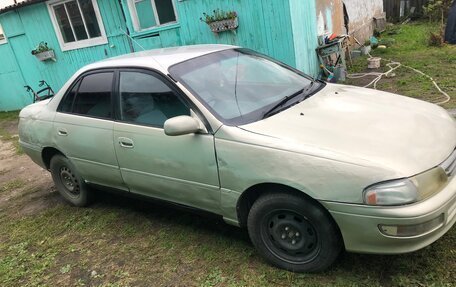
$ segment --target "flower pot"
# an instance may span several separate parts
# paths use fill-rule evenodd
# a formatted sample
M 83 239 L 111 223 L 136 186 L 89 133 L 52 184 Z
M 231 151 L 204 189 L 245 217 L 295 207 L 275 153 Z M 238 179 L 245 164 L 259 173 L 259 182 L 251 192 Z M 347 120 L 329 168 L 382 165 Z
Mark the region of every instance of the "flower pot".
M 50 59 L 55 61 L 55 55 L 54 50 L 49 50 L 47 51 L 42 52 L 35 54 L 34 54 L 37 59 L 41 61 L 45 61 Z
M 233 19 L 229 19 L 218 21 L 212 22 L 207 25 L 209 25 L 212 32 L 217 33 L 230 30 L 234 30 L 237 29 L 238 25 L 238 21 L 237 17 Z

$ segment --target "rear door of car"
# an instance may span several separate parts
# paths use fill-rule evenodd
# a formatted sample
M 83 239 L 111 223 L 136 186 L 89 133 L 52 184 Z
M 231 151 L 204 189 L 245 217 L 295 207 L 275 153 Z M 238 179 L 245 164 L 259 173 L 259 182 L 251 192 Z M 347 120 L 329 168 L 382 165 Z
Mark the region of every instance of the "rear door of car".
M 115 70 L 104 69 L 88 72 L 79 77 L 70 88 L 59 105 L 54 122 L 54 134 L 56 147 L 70 159 L 85 180 L 92 183 L 126 190 L 120 172 L 113 143 L 113 89 L 115 81 Z
M 211 133 L 202 133 L 177 136 L 168 136 L 164 134 L 163 123 L 169 118 L 181 115 L 187 115 L 198 116 L 191 110 L 191 105 L 175 86 L 160 73 L 148 70 L 128 69 L 119 70 L 116 108 L 118 120 L 114 124 L 114 139 L 117 156 L 123 179 L 132 193 L 140 194 L 174 202 L 214 212 L 219 212 L 220 194 L 217 165 L 215 156 L 214 137 Z

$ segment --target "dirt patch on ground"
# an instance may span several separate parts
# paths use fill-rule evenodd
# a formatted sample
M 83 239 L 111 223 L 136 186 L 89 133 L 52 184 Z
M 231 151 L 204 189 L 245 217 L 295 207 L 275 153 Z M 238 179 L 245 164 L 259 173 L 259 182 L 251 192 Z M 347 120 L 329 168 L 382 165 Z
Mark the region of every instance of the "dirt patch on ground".
M 17 138 L 17 121 L 3 123 L 2 128 L 6 130 L 13 135 L 13 140 L 3 141 L 0 138 L 0 213 L 15 217 L 33 214 L 50 206 L 55 206 L 60 200 L 54 187 L 50 173 L 46 170 L 33 163 L 27 155 L 17 155 L 16 148 L 14 142 Z
M 17 118 L 16 120 L 4 121 L 0 122 L 0 128 L 7 132 L 7 133 L 12 134 L 17 134 L 18 124 L 19 120 Z

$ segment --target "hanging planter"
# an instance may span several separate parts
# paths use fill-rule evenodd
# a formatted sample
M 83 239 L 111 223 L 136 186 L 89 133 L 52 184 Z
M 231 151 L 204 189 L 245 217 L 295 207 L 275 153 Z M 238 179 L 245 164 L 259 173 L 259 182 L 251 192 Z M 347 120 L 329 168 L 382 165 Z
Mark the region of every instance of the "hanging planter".
M 199 19 L 206 23 L 215 34 L 226 31 L 231 31 L 235 33 L 235 30 L 239 27 L 237 13 L 234 11 L 230 11 L 226 12 L 219 9 L 215 9 L 217 10 L 213 10 L 214 15 L 209 15 L 203 12 L 203 17 Z
M 229 19 L 218 21 L 213 22 L 208 24 L 212 32 L 217 33 L 225 31 L 234 30 L 236 30 L 238 26 L 238 21 L 237 17 L 233 19 Z
M 41 42 L 35 49 L 31 51 L 32 55 L 34 55 L 38 60 L 42 61 L 51 60 L 56 61 L 55 56 L 54 50 L 48 47 L 46 42 Z

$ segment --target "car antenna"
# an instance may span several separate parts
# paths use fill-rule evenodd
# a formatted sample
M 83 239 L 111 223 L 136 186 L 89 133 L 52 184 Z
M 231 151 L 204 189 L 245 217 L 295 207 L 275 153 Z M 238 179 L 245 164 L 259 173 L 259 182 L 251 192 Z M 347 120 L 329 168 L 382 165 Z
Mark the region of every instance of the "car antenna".
M 121 28 L 119 26 L 120 31 L 124 34 L 133 42 L 137 45 L 144 51 L 146 50 L 145 48 L 134 39 L 125 31 Z

